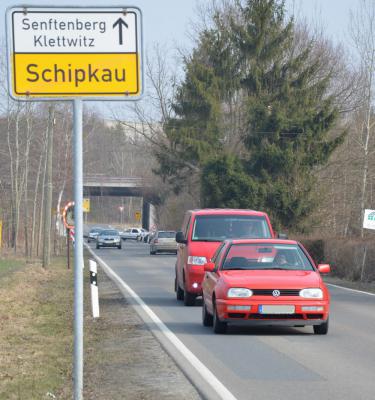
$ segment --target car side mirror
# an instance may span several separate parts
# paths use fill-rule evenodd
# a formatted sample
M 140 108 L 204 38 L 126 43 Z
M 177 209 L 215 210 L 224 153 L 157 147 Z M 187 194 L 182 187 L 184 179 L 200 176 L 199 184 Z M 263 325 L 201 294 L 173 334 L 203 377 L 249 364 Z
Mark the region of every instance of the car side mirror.
M 209 262 L 205 264 L 204 267 L 204 271 L 207 272 L 212 272 L 215 268 L 215 264 L 213 262 Z
M 177 243 L 184 244 L 188 243 L 187 242 L 187 239 L 186 241 L 184 234 L 182 233 L 184 232 L 178 231 L 175 238 Z
M 326 274 L 330 273 L 331 269 L 329 264 L 319 264 L 318 267 L 318 271 L 322 274 Z
M 278 233 L 278 238 L 281 239 L 288 239 L 288 235 L 285 233 Z

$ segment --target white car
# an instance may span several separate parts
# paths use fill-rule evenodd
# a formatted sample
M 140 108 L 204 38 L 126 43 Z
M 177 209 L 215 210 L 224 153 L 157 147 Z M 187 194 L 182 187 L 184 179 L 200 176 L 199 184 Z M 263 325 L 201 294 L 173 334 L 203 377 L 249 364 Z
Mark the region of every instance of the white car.
M 141 231 L 140 235 L 138 235 L 137 240 L 143 242 L 144 242 L 145 238 L 149 233 L 146 229 L 142 228 L 140 229 Z
M 138 235 L 141 235 L 141 229 L 139 228 L 128 228 L 122 232 L 121 237 L 124 240 L 130 240 L 128 239 L 137 240 Z

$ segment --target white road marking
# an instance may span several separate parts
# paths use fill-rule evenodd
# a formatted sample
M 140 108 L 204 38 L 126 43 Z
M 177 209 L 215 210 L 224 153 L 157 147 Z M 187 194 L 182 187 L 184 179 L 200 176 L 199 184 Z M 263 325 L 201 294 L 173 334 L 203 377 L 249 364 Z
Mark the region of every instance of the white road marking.
M 324 284 L 334 287 L 339 288 L 345 290 L 354 292 L 358 293 L 365 294 L 372 296 L 375 296 L 375 293 L 368 292 L 354 289 L 349 288 L 333 284 L 327 283 L 327 282 Z
M 87 248 L 90 252 L 107 271 L 126 291 L 138 304 L 149 317 L 155 325 L 186 359 L 196 370 L 207 383 L 219 397 L 217 398 L 224 400 L 238 400 L 216 377 L 181 341 L 159 318 L 144 302 L 131 287 L 126 284 L 99 256 L 97 256 L 89 246 L 85 244 Z

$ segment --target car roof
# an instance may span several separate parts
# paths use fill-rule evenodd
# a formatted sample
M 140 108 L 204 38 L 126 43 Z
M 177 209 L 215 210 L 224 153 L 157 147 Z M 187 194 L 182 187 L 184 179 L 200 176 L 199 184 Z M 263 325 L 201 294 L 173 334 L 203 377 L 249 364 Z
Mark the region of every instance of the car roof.
M 229 209 L 221 208 L 223 209 L 217 208 L 219 209 L 200 209 L 188 210 L 194 215 L 244 215 L 261 216 L 265 216 L 268 215 L 264 212 L 247 209 Z
M 279 244 L 298 245 L 300 244 L 297 240 L 275 239 L 270 238 L 268 239 L 228 239 L 223 242 L 237 244 Z

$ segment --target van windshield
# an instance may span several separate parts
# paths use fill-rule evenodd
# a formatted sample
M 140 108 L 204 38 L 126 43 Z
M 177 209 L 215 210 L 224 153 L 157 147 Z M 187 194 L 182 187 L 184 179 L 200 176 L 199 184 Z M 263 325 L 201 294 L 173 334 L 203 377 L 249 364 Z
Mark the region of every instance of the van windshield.
M 196 216 L 193 229 L 192 238 L 193 241 L 222 241 L 229 238 L 270 238 L 272 237 L 265 217 L 261 216 L 241 215 L 204 215 Z

